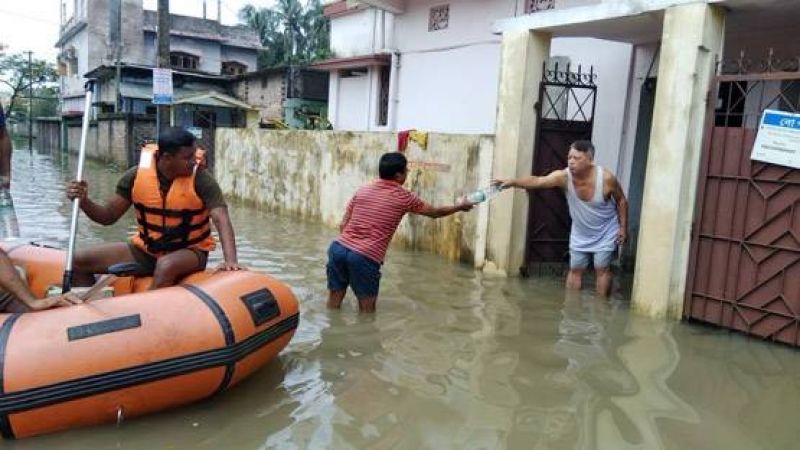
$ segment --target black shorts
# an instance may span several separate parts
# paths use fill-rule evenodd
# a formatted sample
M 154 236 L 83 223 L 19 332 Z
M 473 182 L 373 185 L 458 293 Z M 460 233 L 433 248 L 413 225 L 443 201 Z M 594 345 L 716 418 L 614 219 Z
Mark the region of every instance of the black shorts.
M 157 261 L 156 257 L 147 253 L 136 246 L 129 241 L 128 245 L 135 260 L 138 264 L 145 268 L 146 272 L 153 275 Z M 198 266 L 197 271 L 205 270 L 208 258 L 208 252 L 202 250 L 191 248 L 187 248 L 197 256 L 198 260 Z

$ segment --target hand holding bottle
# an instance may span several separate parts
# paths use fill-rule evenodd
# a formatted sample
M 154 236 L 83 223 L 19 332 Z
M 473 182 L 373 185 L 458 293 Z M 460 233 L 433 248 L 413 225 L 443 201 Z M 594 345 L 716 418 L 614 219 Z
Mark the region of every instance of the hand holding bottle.
M 463 201 L 467 202 L 474 205 L 480 203 L 490 200 L 500 193 L 504 188 L 502 185 L 493 183 L 486 187 L 470 193 L 463 197 Z

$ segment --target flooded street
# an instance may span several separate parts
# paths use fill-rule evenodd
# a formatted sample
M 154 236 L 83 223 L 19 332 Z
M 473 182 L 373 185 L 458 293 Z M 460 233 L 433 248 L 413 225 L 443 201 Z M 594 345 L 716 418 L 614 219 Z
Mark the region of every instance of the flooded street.
M 791 449 L 800 446 L 796 410 L 800 400 L 800 353 L 793 349 L 702 326 L 649 320 L 629 315 L 627 299 L 596 300 L 590 291 L 566 296 L 559 279 L 508 279 L 485 276 L 464 265 L 451 265 L 438 256 L 392 249 L 384 266 L 381 295 L 375 316 L 358 315 L 350 293 L 341 312 L 325 309 L 325 254 L 335 230 L 234 203 L 229 205 L 237 237 L 240 262 L 254 270 L 264 271 L 288 283 L 300 300 L 301 316 L 296 336 L 279 358 L 230 391 L 200 403 L 113 425 L 82 429 L 20 441 L 0 443 L 0 449 L 263 449 L 348 449 L 352 448 L 403 449 Z M 21 237 L 66 245 L 70 208 L 62 188 L 74 171 L 68 163 L 22 150 L 14 153 L 13 199 Z M 81 218 L 78 245 L 125 239 L 134 226 L 131 213 L 112 227 L 102 227 Z M 121 171 L 91 162 L 87 167 L 91 199 L 103 200 L 112 193 Z M 209 263 L 213 266 L 222 259 L 218 249 Z

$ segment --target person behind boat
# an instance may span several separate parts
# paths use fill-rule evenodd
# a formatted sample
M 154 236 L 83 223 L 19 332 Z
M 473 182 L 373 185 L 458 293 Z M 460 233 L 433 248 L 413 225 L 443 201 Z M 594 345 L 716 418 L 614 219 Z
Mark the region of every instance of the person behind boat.
M 569 243 L 570 257 L 570 268 L 566 282 L 567 289 L 581 289 L 582 276 L 591 258 L 596 275 L 596 290 L 598 295 L 606 296 L 610 293 L 612 281 L 611 263 L 618 247 L 626 242 L 628 235 L 628 202 L 617 178 L 610 172 L 595 164 L 593 160 L 595 149 L 591 141 L 575 141 L 570 147 L 568 154 L 568 167 L 541 177 L 531 176 L 507 180 L 493 180 L 503 188 L 512 187 L 532 190 L 551 188 L 560 188 L 565 191 L 572 223 Z
M 69 294 L 61 296 L 55 296 L 42 299 L 37 299 L 31 291 L 16 269 L 5 251 L 0 248 L 0 313 L 20 313 L 43 310 L 60 306 L 68 306 L 83 303 L 77 296 Z
M 106 272 L 109 265 L 136 262 L 154 276 L 151 289 L 170 286 L 191 273 L 205 269 L 209 252 L 215 247 L 215 240 L 211 234 L 210 217 L 219 233 L 224 259 L 218 270 L 243 270 L 238 263 L 233 229 L 219 185 L 206 170 L 194 170 L 197 163 L 195 137 L 183 128 L 168 128 L 160 133 L 157 152 L 151 145 L 143 148 L 139 165 L 126 171 L 118 182 L 115 193 L 102 206 L 89 199 L 87 181 L 72 181 L 67 188 L 68 199 L 80 198 L 80 207 L 92 221 L 105 225 L 114 224 L 133 204 L 136 216 L 137 230 L 129 242 L 104 244 L 76 252 L 73 266 L 74 284 L 78 286 L 94 284 L 93 274 Z
M 11 161 L 13 146 L 10 135 L 6 127 L 6 119 L 1 103 L 0 106 L 0 189 L 7 189 L 10 187 L 11 167 Z
M 407 175 L 407 160 L 403 154 L 395 152 L 383 154 L 379 161 L 379 179 L 360 188 L 350 200 L 340 226 L 340 234 L 330 245 L 328 250 L 327 279 L 329 293 L 328 307 L 334 309 L 340 308 L 349 285 L 358 299 L 360 312 L 374 312 L 379 289 L 380 269 L 390 242 L 405 213 L 419 214 L 434 218 L 445 217 L 460 211 L 468 211 L 474 206 L 470 203 L 441 207 L 432 207 L 413 193 L 403 188 Z

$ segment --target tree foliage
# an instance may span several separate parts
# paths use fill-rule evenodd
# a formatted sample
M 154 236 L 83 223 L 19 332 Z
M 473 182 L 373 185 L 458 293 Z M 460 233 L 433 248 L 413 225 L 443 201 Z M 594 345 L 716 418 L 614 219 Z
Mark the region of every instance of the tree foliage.
M 19 53 L 8 55 L 0 54 L 0 83 L 6 86 L 11 92 L 10 100 L 6 110 L 9 115 L 20 110 L 21 106 L 25 106 L 25 115 L 27 115 L 27 98 L 21 98 L 26 96 L 28 88 L 32 85 L 36 88 L 35 96 L 49 96 L 56 92 L 54 86 L 47 86 L 48 83 L 54 83 L 59 78 L 54 65 L 44 60 L 34 58 L 29 66 L 27 54 Z M 33 107 L 36 108 L 36 100 Z
M 329 43 L 330 25 L 329 21 L 323 14 L 323 9 L 320 0 L 310 0 L 304 5 L 298 0 L 277 0 L 276 6 L 269 8 L 258 8 L 248 4 L 239 11 L 239 20 L 254 29 L 258 34 L 264 49 L 259 56 L 259 68 L 265 68 L 297 64 L 303 64 L 330 57 Z

